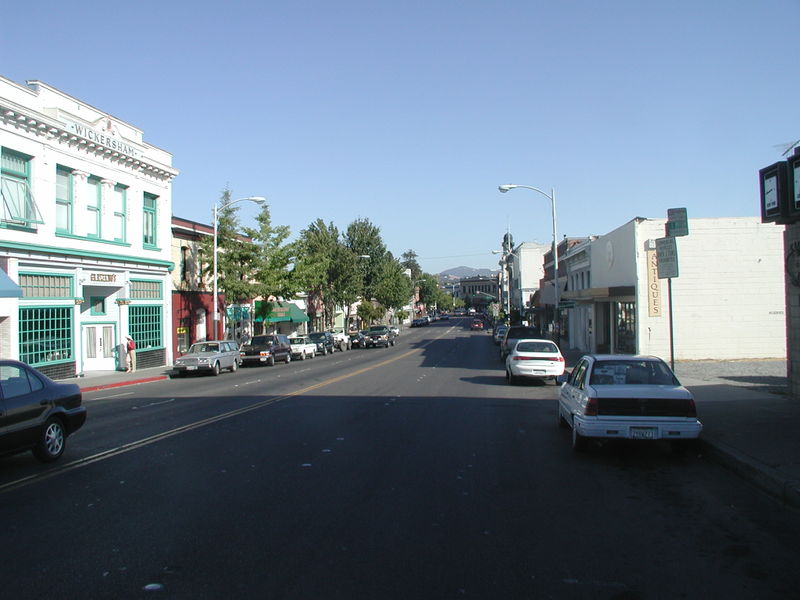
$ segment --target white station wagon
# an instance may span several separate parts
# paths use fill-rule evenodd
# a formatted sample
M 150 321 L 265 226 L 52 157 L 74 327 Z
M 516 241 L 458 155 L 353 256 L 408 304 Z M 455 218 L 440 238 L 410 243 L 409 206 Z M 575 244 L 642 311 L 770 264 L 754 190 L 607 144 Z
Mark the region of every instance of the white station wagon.
M 703 427 L 698 418 L 692 394 L 681 385 L 666 363 L 657 357 L 628 355 L 586 355 L 580 359 L 570 375 L 559 378 L 562 383 L 558 404 L 558 421 L 560 426 L 572 428 L 572 446 L 577 450 L 584 449 L 589 438 L 616 438 L 650 440 L 670 440 L 678 449 L 687 440 L 698 438 Z

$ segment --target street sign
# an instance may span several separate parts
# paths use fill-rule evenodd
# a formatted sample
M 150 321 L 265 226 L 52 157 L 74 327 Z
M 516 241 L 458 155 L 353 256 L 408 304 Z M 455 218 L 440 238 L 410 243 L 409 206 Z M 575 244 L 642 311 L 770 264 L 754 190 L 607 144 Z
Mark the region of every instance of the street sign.
M 666 225 L 666 235 L 671 237 L 684 236 L 688 235 L 688 217 L 686 208 L 673 208 L 667 210 L 668 219 Z
M 570 300 L 564 300 L 566 301 L 561 301 L 558 306 L 559 309 L 567 309 L 574 308 L 575 306 L 575 302 Z
M 657 267 L 659 279 L 674 278 L 679 276 L 677 246 L 675 237 L 656 238 Z

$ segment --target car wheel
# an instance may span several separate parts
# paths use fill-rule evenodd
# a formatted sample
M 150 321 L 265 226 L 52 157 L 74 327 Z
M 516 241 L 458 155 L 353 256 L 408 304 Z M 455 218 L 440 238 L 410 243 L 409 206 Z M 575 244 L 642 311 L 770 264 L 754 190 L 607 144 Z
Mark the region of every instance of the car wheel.
M 230 370 L 233 374 L 234 373 L 238 370 L 238 361 L 236 360 L 235 359 L 232 365 L 231 364 Z
M 219 375 L 221 370 L 220 367 L 219 362 L 215 362 L 212 368 L 212 373 L 215 377 Z
M 275 360 L 274 355 L 271 355 L 268 360 L 267 363 L 269 366 L 274 366 L 275 364 Z
M 292 358 L 291 353 L 287 353 L 285 360 L 285 364 L 289 364 L 291 362 Z
M 300 356 L 300 360 L 302 361 L 306 360 L 306 355 L 305 351 L 301 351 Z
M 588 445 L 588 439 L 577 432 L 577 429 L 573 421 L 572 432 L 572 446 L 573 450 L 580 452 L 586 450 Z
M 513 375 L 512 375 L 510 371 L 506 370 L 506 378 L 509 385 L 516 385 L 517 381 L 517 378 Z
M 50 462 L 56 460 L 64 453 L 65 446 L 66 435 L 62 421 L 56 417 L 51 417 L 46 423 L 41 432 L 39 442 L 33 451 L 36 458 L 42 462 Z

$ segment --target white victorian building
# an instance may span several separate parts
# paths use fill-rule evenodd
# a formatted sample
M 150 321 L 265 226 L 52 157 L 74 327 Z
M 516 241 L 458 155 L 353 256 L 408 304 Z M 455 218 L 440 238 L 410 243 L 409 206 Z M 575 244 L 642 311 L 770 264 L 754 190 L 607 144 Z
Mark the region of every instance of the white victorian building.
M 22 294 L 7 293 L 0 303 L 0 356 L 22 359 L 53 378 L 65 378 L 88 371 L 121 369 L 125 363 L 124 338 L 130 334 L 137 344 L 138 368 L 171 364 L 172 356 L 169 332 L 171 312 L 171 181 L 177 174 L 169 153 L 144 142 L 142 130 L 43 83 L 30 80 L 25 87 L 0 76 L 0 149 L 2 153 L 2 204 L 0 208 L 0 266 Z

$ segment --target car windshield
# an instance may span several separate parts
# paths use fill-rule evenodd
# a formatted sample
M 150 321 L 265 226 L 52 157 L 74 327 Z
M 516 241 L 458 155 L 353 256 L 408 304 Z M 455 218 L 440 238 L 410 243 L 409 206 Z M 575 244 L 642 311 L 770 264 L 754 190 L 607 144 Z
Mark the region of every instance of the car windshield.
M 254 336 L 250 342 L 250 345 L 267 345 L 273 342 L 273 338 L 269 336 Z
M 306 340 L 302 338 L 290 338 L 289 340 L 290 344 L 295 345 L 303 344 L 306 343 Z
M 312 333 L 308 336 L 313 340 L 320 340 L 325 338 L 325 334 L 323 333 Z
M 219 344 L 213 343 L 198 343 L 192 345 L 189 350 L 189 353 L 200 353 L 219 352 Z
M 529 327 L 512 327 L 507 330 L 507 337 L 510 339 L 515 339 L 532 338 L 541 337 L 538 329 Z
M 677 379 L 666 364 L 661 361 L 653 360 L 606 360 L 596 362 L 592 370 L 590 385 L 680 385 Z

